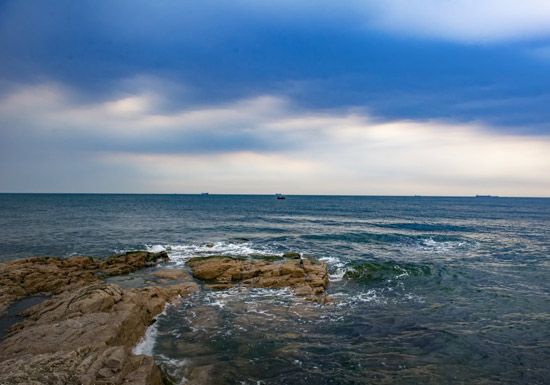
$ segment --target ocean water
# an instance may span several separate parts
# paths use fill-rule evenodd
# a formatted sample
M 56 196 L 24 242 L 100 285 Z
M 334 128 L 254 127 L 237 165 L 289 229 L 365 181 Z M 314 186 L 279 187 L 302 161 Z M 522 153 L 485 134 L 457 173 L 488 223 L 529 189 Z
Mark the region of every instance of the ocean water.
M 177 384 L 191 377 L 211 373 L 216 384 L 355 384 L 384 383 L 415 384 L 545 384 L 550 379 L 550 199 L 498 198 L 367 197 L 289 196 L 285 201 L 266 196 L 0 194 L 0 261 L 31 256 L 105 255 L 132 249 L 167 250 L 172 260 L 163 267 L 184 267 L 186 260 L 193 256 L 215 254 L 248 256 L 296 251 L 328 263 L 331 280 L 327 293 L 336 301 L 323 305 L 307 302 L 286 290 L 247 290 L 239 288 L 218 292 L 205 291 L 166 308 L 135 351 L 152 355 Z

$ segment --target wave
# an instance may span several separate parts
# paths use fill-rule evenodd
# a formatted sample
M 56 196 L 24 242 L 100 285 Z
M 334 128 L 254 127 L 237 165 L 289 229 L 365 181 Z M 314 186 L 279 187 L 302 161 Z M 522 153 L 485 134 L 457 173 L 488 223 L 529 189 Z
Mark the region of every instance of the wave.
M 320 257 L 318 261 L 326 262 L 328 266 L 329 272 L 329 278 L 331 282 L 337 282 L 342 280 L 344 276 L 346 271 L 345 267 L 345 263 L 340 260 L 339 258 L 331 256 Z
M 427 265 L 389 261 L 387 262 L 365 262 L 356 264 L 348 268 L 343 277 L 348 280 L 352 280 L 361 283 L 374 283 L 398 279 L 402 279 L 408 277 L 423 276 L 432 275 L 432 269 Z

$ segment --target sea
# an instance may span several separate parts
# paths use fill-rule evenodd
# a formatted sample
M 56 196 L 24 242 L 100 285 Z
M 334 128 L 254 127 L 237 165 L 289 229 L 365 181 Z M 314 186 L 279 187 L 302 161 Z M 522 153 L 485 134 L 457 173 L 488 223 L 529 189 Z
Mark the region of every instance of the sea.
M 167 251 L 171 259 L 161 268 L 185 268 L 185 262 L 193 256 L 222 255 L 249 257 L 299 252 L 306 258 L 327 262 L 330 275 L 328 294 L 334 301 L 324 304 L 309 302 L 287 290 L 233 288 L 225 291 L 204 290 L 167 307 L 133 351 L 151 355 L 175 383 L 184 383 L 189 379 L 207 375 L 216 384 L 550 384 L 550 198 L 327 196 L 287 196 L 284 200 L 268 195 L 211 195 L 21 194 L 0 194 L 0 261 L 37 256 L 108 255 L 131 250 Z M 132 287 L 133 275 L 117 278 L 122 287 Z

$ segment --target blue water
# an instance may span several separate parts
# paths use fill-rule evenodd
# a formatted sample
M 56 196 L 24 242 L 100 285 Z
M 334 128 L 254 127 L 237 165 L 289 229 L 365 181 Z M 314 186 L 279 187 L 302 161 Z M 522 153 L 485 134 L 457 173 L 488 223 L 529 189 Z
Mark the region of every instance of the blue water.
M 326 305 L 306 303 L 287 292 L 266 290 L 215 292 L 203 292 L 179 305 L 168 308 L 151 330 L 141 349 L 150 354 L 178 381 L 207 369 L 216 374 L 216 383 L 275 384 L 422 383 L 548 383 L 550 373 L 550 199 L 506 198 L 344 197 L 290 196 L 281 201 L 270 196 L 0 194 L 0 260 L 42 255 L 67 256 L 78 254 L 100 256 L 131 249 L 167 250 L 172 259 L 168 266 L 182 266 L 189 257 L 208 254 L 249 255 L 296 251 L 328 263 L 332 280 L 327 293 L 337 301 Z

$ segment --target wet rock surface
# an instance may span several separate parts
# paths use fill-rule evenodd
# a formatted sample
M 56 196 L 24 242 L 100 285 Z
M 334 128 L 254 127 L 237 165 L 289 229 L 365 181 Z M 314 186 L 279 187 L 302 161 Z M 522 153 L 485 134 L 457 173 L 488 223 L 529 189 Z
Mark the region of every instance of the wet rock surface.
M 288 287 L 292 289 L 296 295 L 306 296 L 309 301 L 324 302 L 328 299 L 325 292 L 328 282 L 327 263 L 315 262 L 305 259 L 278 262 L 254 261 L 236 258 L 219 256 L 212 257 L 199 257 L 190 259 L 186 265 L 192 269 L 194 277 L 209 283 L 207 287 L 217 290 L 221 290 L 233 287 L 235 285 L 242 285 L 257 288 L 272 288 L 276 289 Z
M 151 357 L 131 354 L 131 350 L 167 303 L 199 290 L 198 285 L 192 282 L 176 282 L 172 285 L 161 287 L 155 286 L 144 288 L 123 290 L 119 286 L 100 282 L 99 277 L 124 273 L 147 267 L 168 259 L 166 253 L 135 252 L 100 260 L 82 257 L 75 257 L 67 259 L 47 258 L 35 258 L 13 261 L 0 265 L 3 307 L 9 301 L 22 296 L 39 292 L 56 293 L 53 297 L 25 311 L 26 319 L 14 325 L 0 344 L 0 384 L 162 384 L 162 374 Z M 179 280 L 186 277 L 180 274 L 172 279 Z

